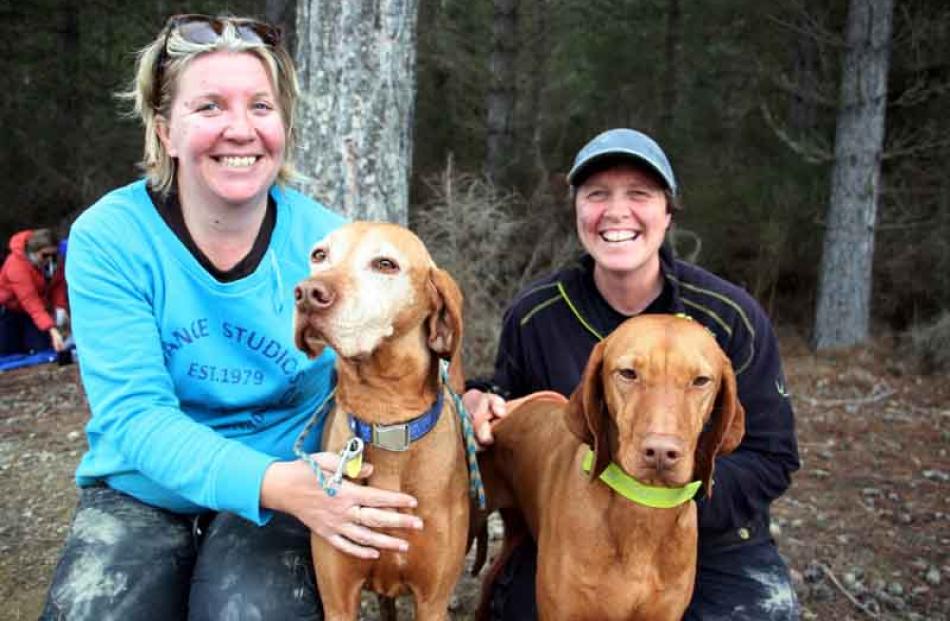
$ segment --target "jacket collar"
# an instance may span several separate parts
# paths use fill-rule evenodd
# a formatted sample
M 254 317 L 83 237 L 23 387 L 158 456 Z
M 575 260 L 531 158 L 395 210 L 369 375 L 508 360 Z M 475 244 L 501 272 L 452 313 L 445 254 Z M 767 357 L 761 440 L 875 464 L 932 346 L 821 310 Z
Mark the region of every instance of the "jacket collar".
M 593 277 L 594 261 L 590 255 L 584 254 L 572 265 L 563 271 L 558 283 L 558 289 L 573 312 L 589 332 L 599 340 L 611 332 L 621 323 L 629 317 L 620 313 L 609 305 L 597 288 Z M 669 245 L 664 242 L 659 251 L 661 272 L 663 279 L 663 289 L 660 295 L 644 312 L 649 313 L 686 313 L 680 294 L 679 279 L 679 266 Z

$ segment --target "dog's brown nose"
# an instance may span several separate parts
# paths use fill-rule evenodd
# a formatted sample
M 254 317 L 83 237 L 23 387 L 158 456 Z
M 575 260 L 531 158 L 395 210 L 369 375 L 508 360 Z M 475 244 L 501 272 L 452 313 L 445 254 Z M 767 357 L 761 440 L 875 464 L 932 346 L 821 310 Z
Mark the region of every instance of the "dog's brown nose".
M 319 281 L 307 280 L 296 286 L 294 292 L 296 304 L 302 310 L 315 310 L 328 308 L 332 305 L 336 297 L 333 289 L 325 283 Z
M 648 434 L 644 439 L 642 446 L 642 457 L 645 464 L 659 472 L 670 469 L 677 465 L 683 454 L 683 442 L 674 436 L 658 434 Z

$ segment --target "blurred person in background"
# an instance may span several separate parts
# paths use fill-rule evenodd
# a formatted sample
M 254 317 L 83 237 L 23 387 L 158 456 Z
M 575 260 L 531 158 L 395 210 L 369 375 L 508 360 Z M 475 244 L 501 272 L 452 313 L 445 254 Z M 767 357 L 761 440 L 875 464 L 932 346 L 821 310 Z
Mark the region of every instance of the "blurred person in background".
M 58 252 L 58 241 L 50 229 L 22 230 L 12 236 L 9 243 L 10 252 L 0 269 L 0 355 L 27 354 L 52 348 L 58 353 L 65 349 L 63 330 L 68 322 L 66 285 L 62 266 Z

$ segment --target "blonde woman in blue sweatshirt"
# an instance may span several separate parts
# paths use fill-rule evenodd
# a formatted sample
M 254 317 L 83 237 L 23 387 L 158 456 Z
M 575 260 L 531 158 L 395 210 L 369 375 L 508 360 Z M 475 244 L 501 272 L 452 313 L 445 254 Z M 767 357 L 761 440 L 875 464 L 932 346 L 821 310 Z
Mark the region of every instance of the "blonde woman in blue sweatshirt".
M 396 511 L 416 504 L 411 496 L 345 483 L 333 498 L 323 492 L 308 464 L 294 458 L 293 443 L 332 387 L 332 352 L 310 361 L 293 346 L 293 286 L 307 275 L 310 245 L 343 222 L 342 218 L 283 184 L 292 177 L 294 111 L 298 90 L 293 64 L 273 26 L 248 19 L 175 16 L 139 55 L 131 98 L 145 128 L 144 166 L 146 178 L 110 192 L 87 210 L 72 226 L 67 277 L 81 372 L 92 415 L 86 429 L 89 447 L 77 470 L 80 501 L 49 591 L 43 618 L 108 619 L 323 618 L 308 548 L 311 530 L 352 555 L 373 559 L 381 549 L 405 549 L 405 540 L 378 532 L 381 527 L 422 528 L 417 518 Z M 337 465 L 334 455 L 319 454 L 316 461 L 329 471 Z M 305 449 L 315 452 L 319 428 L 309 435 Z

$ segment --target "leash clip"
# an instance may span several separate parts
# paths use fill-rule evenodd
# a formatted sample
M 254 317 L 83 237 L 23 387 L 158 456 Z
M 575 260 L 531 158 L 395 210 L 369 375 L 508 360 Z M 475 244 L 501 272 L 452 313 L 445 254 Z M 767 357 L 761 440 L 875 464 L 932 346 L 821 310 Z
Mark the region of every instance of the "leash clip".
M 343 448 L 340 452 L 340 459 L 334 474 L 328 483 L 327 490 L 328 495 L 333 496 L 336 494 L 337 488 L 342 482 L 342 480 L 345 472 L 350 478 L 357 475 L 362 466 L 362 456 L 364 448 L 364 442 L 359 437 L 352 437 Z

